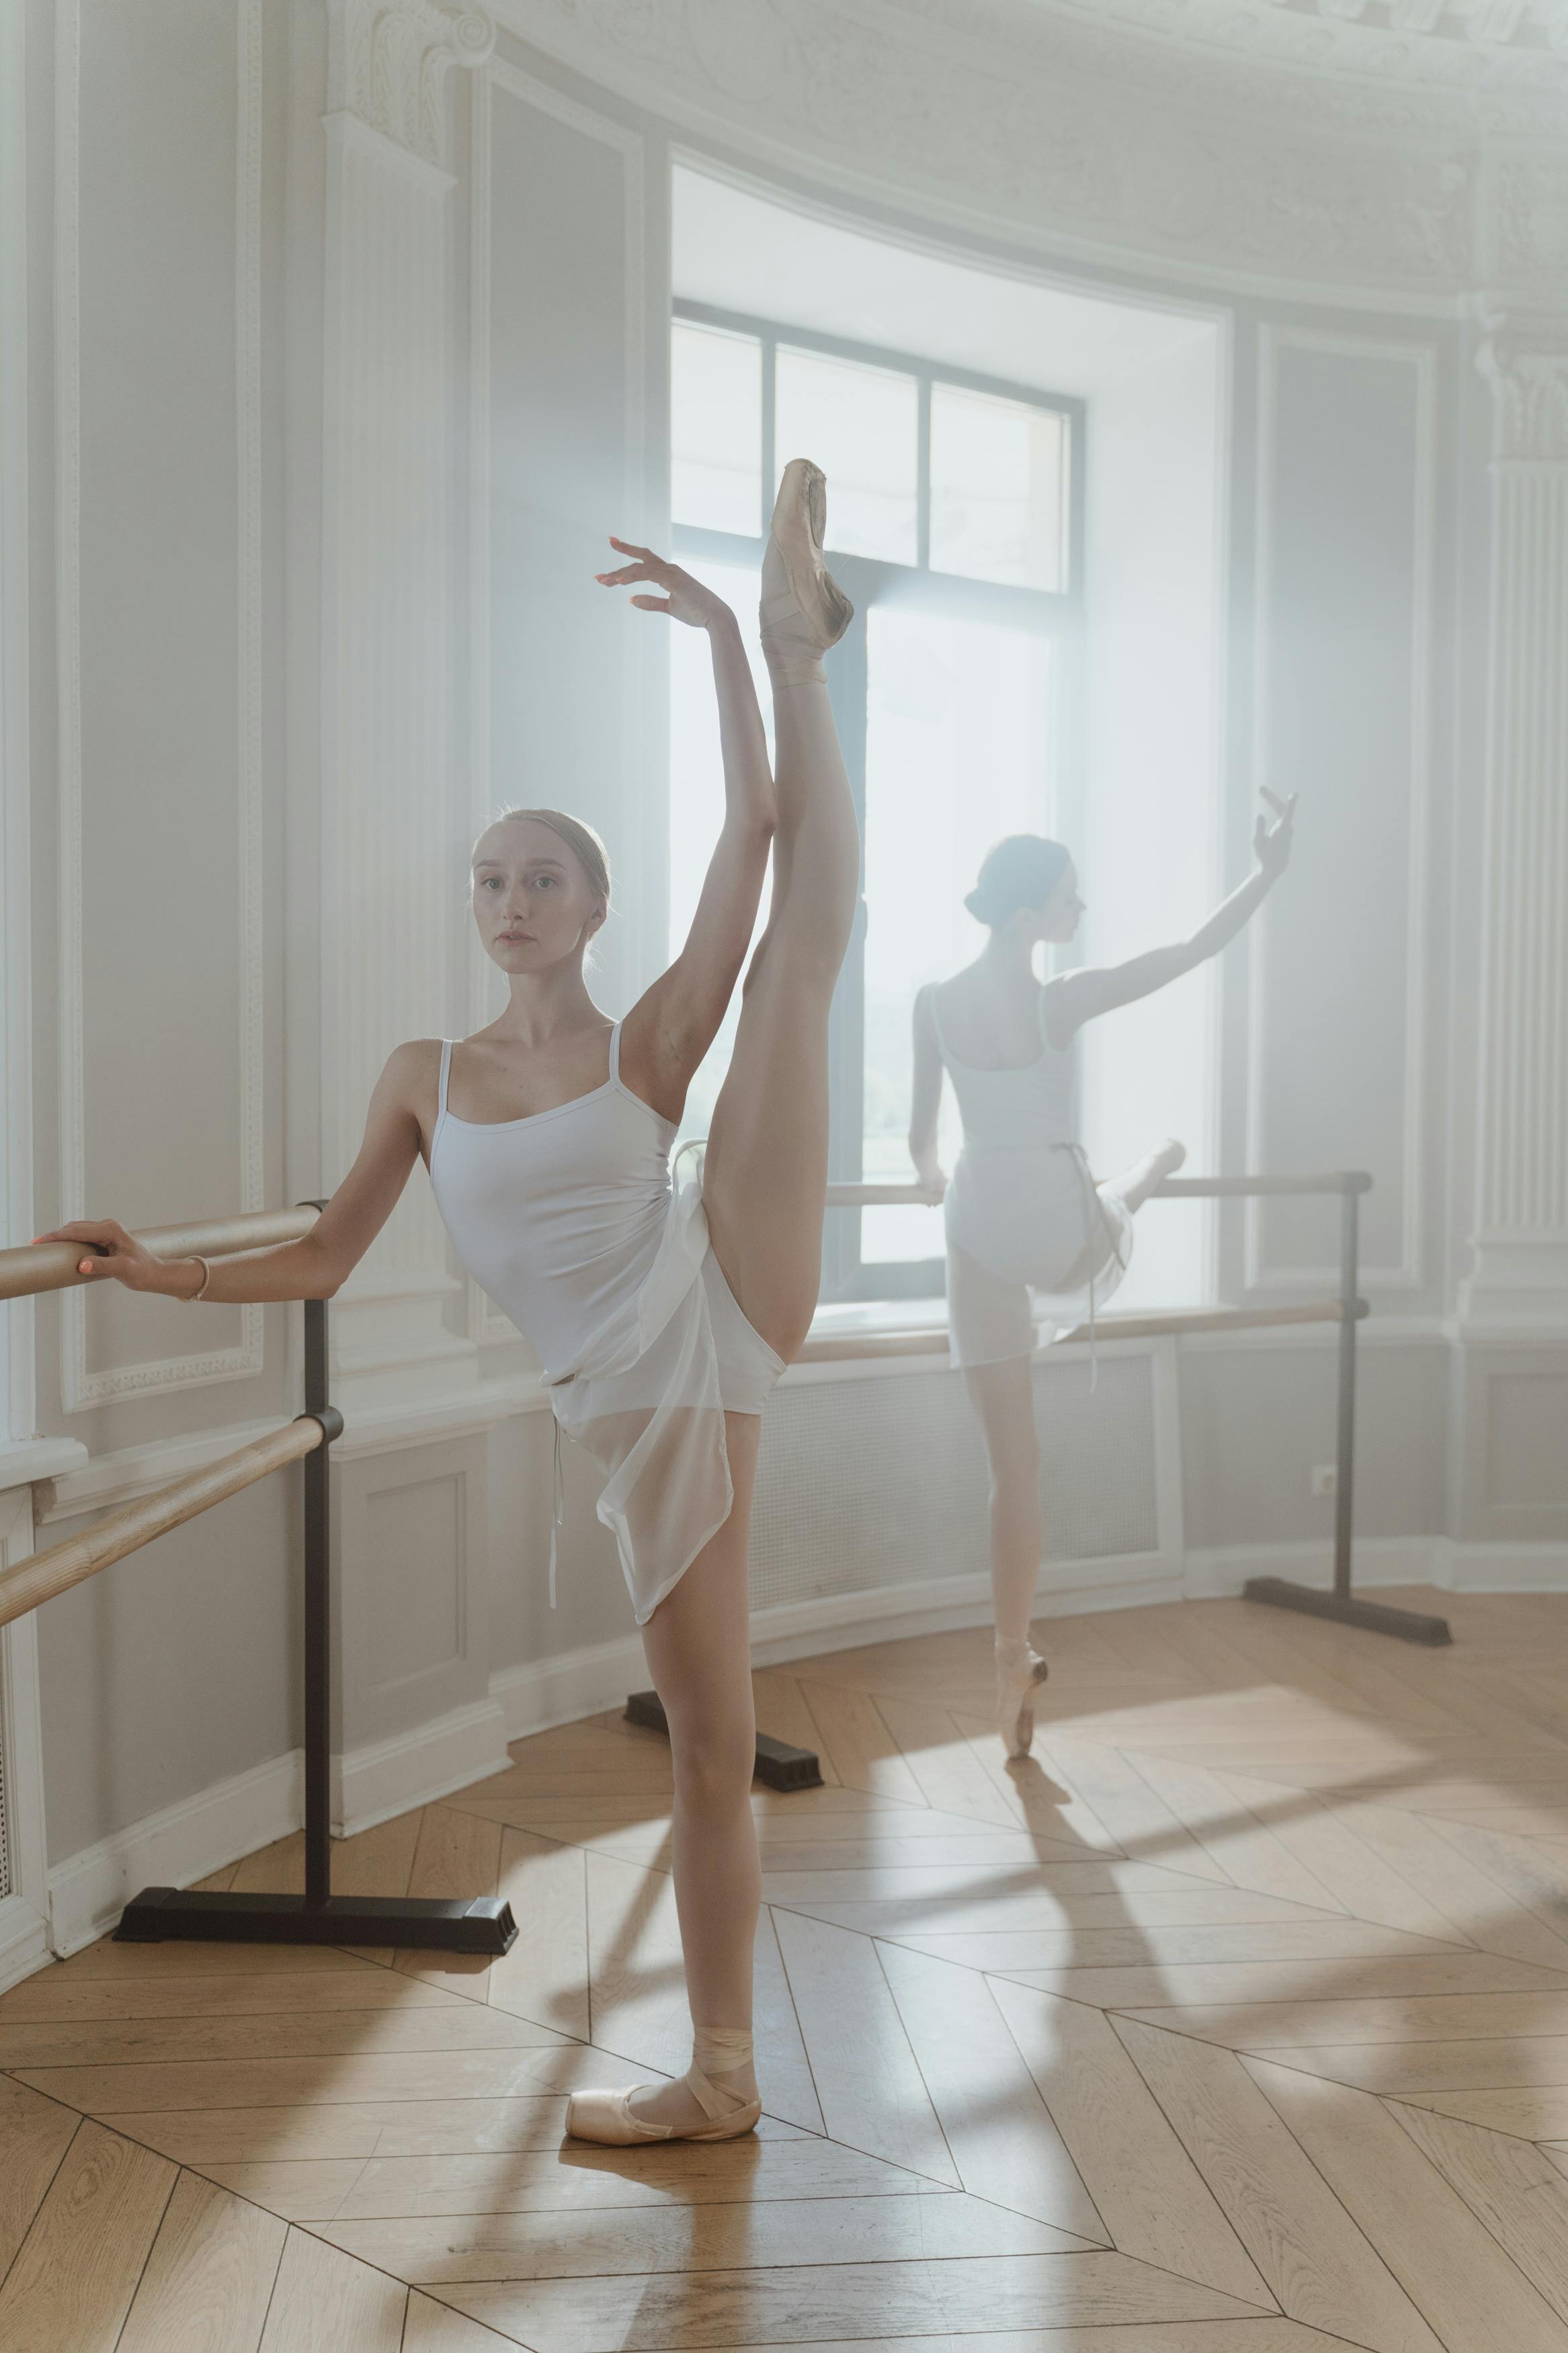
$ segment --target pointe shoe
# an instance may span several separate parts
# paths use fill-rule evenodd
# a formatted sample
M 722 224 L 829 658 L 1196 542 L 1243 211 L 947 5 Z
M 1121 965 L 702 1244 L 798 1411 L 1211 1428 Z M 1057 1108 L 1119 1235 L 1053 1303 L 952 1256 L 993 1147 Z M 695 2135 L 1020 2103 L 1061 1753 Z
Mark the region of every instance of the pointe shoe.
M 632 2101 L 642 2089 L 656 2089 L 656 2084 L 634 2084 L 626 2092 L 575 2092 L 566 2103 L 566 2130 L 577 2141 L 601 2141 L 611 2148 L 630 2148 L 633 2141 L 736 2141 L 743 2132 L 752 2132 L 763 2111 L 760 2099 L 737 2100 L 732 2092 L 721 2092 L 695 2065 L 687 2072 L 687 2088 L 710 2121 L 707 2125 L 643 2125 L 640 2116 L 632 2116 Z
M 604 2145 L 623 2146 L 670 2140 L 717 2141 L 742 2136 L 753 2129 L 762 2113 L 760 2097 L 743 2098 L 711 2081 L 700 2062 L 722 2074 L 751 2066 L 752 2042 L 749 2030 L 697 2029 L 694 2061 L 683 2080 L 708 2121 L 685 2126 L 646 2122 L 632 2112 L 631 2102 L 639 2089 L 657 2087 L 635 2085 L 625 2091 L 584 2091 L 570 2095 L 565 2120 L 567 2135 Z
M 1034 1692 L 1048 1676 L 1048 1662 L 1026 1642 L 996 1646 L 997 1699 L 998 1728 L 1009 1762 L 1028 1757 L 1034 1734 Z
M 778 491 L 762 573 L 759 622 L 763 650 L 775 678 L 785 683 L 822 682 L 821 656 L 843 636 L 853 617 L 853 606 L 826 571 L 823 556 L 826 523 L 826 479 L 821 470 L 806 459 L 793 459 L 786 464 Z

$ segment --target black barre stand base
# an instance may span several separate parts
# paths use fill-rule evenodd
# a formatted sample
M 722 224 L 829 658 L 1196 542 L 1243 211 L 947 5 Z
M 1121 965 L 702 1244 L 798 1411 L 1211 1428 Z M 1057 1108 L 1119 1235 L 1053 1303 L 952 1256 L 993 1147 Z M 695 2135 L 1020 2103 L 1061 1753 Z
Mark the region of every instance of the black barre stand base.
M 760 1732 L 756 1736 L 755 1774 L 766 1786 L 784 1792 L 824 1786 L 816 1753 L 798 1748 Z M 668 1727 L 663 1705 L 655 1691 L 629 1694 L 625 1712 L 626 1721 L 668 1735 Z
M 243 1894 L 148 1888 L 125 1906 L 113 1940 L 148 1942 L 182 1939 L 345 1946 L 383 1945 L 499 1957 L 515 1942 L 518 1932 L 509 1902 L 505 1898 L 447 1899 L 333 1896 L 313 1905 L 300 1894 Z
M 154 1887 L 142 1890 L 123 1910 L 114 1941 L 198 1940 L 328 1946 L 378 1945 L 495 1957 L 505 1955 L 519 1935 L 509 1901 L 495 1897 L 459 1899 L 334 1895 L 331 1893 L 330 1749 L 331 1625 L 330 1447 L 343 1430 L 342 1417 L 328 1399 L 328 1329 L 325 1300 L 304 1302 L 304 1415 L 320 1422 L 323 1441 L 303 1458 L 304 1655 L 304 1894 L 238 1893 Z
M 1246 1599 L 1287 1609 L 1426 1646 L 1436 1647 L 1451 1644 L 1453 1637 L 1447 1619 L 1363 1600 L 1328 1589 L 1310 1588 L 1275 1577 L 1248 1579 L 1242 1589 Z

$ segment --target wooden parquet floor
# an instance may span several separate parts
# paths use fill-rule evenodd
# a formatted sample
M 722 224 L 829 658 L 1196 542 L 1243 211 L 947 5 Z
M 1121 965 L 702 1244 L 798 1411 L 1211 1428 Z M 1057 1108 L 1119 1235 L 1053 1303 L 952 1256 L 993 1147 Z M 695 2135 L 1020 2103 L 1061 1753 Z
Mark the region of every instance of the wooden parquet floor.
M 826 1788 L 754 1799 L 766 1872 L 758 1967 L 763 2128 L 733 2145 L 601 2152 L 562 2139 L 565 2093 L 682 2067 L 689 2036 L 668 1871 L 668 1750 L 611 1714 L 518 1743 L 507 1772 L 338 1847 L 335 1883 L 374 1892 L 510 1894 L 522 1933 L 495 1964 L 373 1951 L 95 1945 L 0 1998 L 0 2348 L 19 2353 L 587 2353 L 789 2347 L 1013 2353 L 1568 2353 L 1568 1598 L 1446 1598 L 1458 1644 L 1435 1653 L 1229 1601 L 1046 1621 L 1052 1663 L 1033 1760 L 1009 1769 L 987 1720 L 989 1636 L 969 1630 L 830 1654 L 756 1675 L 764 1728 L 820 1749 Z M 266 1890 L 299 1883 L 300 1841 L 287 1839 L 209 1882 Z

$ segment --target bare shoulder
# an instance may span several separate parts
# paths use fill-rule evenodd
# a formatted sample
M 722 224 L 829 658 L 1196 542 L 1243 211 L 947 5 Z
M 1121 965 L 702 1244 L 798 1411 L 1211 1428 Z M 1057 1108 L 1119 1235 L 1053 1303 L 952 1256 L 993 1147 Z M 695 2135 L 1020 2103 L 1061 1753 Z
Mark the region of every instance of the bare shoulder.
M 420 1039 L 405 1041 L 394 1049 L 384 1064 L 375 1093 L 386 1108 L 406 1110 L 420 1120 L 434 1100 L 443 1044 L 440 1039 Z

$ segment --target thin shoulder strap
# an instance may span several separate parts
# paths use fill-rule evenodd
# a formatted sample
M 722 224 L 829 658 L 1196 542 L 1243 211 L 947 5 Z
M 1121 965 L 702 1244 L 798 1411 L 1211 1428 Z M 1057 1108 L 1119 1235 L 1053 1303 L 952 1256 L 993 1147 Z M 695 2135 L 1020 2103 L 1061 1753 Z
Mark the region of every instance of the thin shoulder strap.
M 944 1063 L 947 1060 L 946 1050 L 936 1006 L 936 983 L 926 984 L 923 992 L 933 1031 L 940 1052 Z
M 611 1082 L 618 1087 L 621 1083 L 620 1071 L 620 1050 L 621 1022 L 617 1020 L 612 1026 L 609 1058 L 609 1075 Z
M 449 1071 L 452 1049 L 452 1040 L 442 1039 L 438 1078 L 437 1134 L 447 1116 Z

